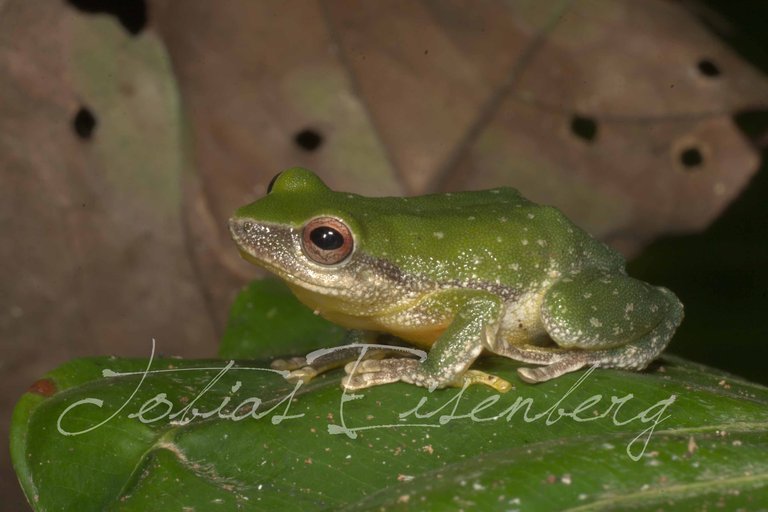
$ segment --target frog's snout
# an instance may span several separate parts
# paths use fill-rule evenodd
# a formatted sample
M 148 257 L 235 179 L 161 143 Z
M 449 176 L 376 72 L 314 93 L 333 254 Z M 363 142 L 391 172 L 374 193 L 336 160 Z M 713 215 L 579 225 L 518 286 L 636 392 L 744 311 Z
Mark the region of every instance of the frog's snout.
M 229 219 L 228 224 L 231 236 L 235 242 L 239 242 L 244 239 L 246 232 L 250 229 L 253 224 L 251 220 L 234 217 Z

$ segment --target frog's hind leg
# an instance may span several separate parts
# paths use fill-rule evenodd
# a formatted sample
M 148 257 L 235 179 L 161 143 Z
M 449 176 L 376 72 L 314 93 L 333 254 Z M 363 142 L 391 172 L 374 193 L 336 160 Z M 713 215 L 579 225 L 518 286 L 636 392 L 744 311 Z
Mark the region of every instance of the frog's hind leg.
M 568 352 L 562 349 L 555 347 L 521 346 L 510 346 L 494 352 L 507 357 L 525 363 L 544 365 L 536 368 L 518 368 L 517 373 L 524 382 L 534 383 L 543 382 L 567 373 L 578 370 L 587 365 L 588 361 L 583 357 L 586 353 L 580 352 Z
M 547 365 L 537 368 L 521 368 L 517 372 L 524 381 L 535 383 L 549 380 L 584 367 L 594 365 L 605 368 L 644 369 L 665 348 L 683 317 L 682 305 L 674 294 L 665 288 L 656 287 L 622 274 L 604 274 L 595 270 L 588 270 L 552 285 L 545 295 L 541 310 L 544 327 L 557 346 L 553 348 L 539 347 L 524 348 L 513 347 L 511 357 L 526 362 Z

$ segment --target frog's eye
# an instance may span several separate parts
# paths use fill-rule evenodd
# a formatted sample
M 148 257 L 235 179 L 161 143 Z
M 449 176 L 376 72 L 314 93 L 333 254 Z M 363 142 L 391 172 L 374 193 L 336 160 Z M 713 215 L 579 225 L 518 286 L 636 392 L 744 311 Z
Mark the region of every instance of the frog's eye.
M 302 243 L 305 253 L 314 261 L 321 264 L 330 265 L 338 264 L 346 259 L 351 253 L 354 245 L 351 231 L 348 226 L 338 219 L 331 217 L 318 217 L 308 222 L 304 227 Z
M 267 190 L 267 194 L 269 194 L 272 190 L 275 183 L 279 177 L 282 173 L 283 172 L 279 172 L 272 178 L 268 185 Z

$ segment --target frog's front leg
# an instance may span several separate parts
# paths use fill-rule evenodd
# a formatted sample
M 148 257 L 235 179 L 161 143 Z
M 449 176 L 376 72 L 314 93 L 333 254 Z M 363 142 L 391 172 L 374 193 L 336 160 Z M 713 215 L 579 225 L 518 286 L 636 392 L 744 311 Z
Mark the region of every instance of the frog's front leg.
M 601 367 L 640 370 L 645 368 L 667 345 L 683 317 L 683 307 L 675 295 L 665 288 L 656 287 L 622 274 L 607 274 L 597 270 L 586 270 L 578 275 L 563 279 L 551 287 L 545 295 L 541 310 L 541 316 L 545 329 L 558 347 L 548 349 L 541 347 L 512 347 L 508 356 L 522 361 L 547 365 L 537 368 L 522 368 L 517 371 L 524 381 L 533 383 L 546 381 L 586 366 L 595 365 Z
M 395 358 L 374 360 L 369 359 L 347 364 L 345 368 L 348 374 L 342 382 L 343 386 L 350 391 L 388 383 L 400 381 L 432 389 L 476 383 L 486 384 L 500 391 L 507 391 L 511 386 L 507 381 L 480 371 L 468 369 L 475 360 L 494 338 L 496 334 L 501 306 L 500 299 L 490 294 L 474 291 L 455 292 L 451 298 L 444 293 L 438 301 L 443 304 L 447 301 L 455 301 L 455 315 L 451 323 L 432 346 L 426 359 L 422 362 L 412 359 Z
M 318 375 L 343 366 L 352 361 L 357 360 L 362 351 L 360 345 L 372 343 L 376 340 L 377 333 L 372 331 L 352 330 L 345 332 L 344 345 L 355 345 L 341 347 L 323 354 L 310 362 L 303 356 L 286 359 L 275 359 L 271 364 L 272 369 L 288 372 L 285 377 L 289 380 L 308 382 Z M 363 357 L 372 359 L 384 357 L 392 352 L 381 349 L 366 349 Z

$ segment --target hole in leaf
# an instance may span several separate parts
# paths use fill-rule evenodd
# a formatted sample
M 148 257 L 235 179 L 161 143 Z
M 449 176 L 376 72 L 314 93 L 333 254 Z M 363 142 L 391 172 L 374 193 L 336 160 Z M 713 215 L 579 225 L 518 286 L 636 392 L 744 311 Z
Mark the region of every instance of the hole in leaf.
M 322 135 L 316 131 L 311 129 L 303 129 L 294 136 L 294 142 L 302 149 L 308 152 L 314 151 L 322 145 L 323 141 Z
M 146 27 L 148 16 L 146 0 L 67 0 L 67 2 L 75 8 L 83 12 L 94 14 L 99 13 L 105 13 L 115 16 L 123 27 L 132 35 L 137 35 Z
M 598 127 L 596 121 L 591 118 L 580 116 L 574 116 L 571 121 L 571 132 L 578 137 L 588 142 L 594 141 L 597 135 Z
M 720 76 L 721 72 L 717 65 L 712 61 L 708 59 L 702 59 L 696 64 L 701 74 L 708 77 L 715 77 Z
M 704 161 L 703 155 L 699 149 L 695 147 L 690 147 L 683 150 L 680 155 L 680 160 L 683 166 L 688 170 L 695 170 L 699 168 L 703 165 Z
M 78 111 L 74 117 L 72 122 L 73 128 L 78 137 L 84 140 L 87 140 L 91 138 L 95 129 L 97 122 L 96 118 L 88 108 L 83 106 Z

